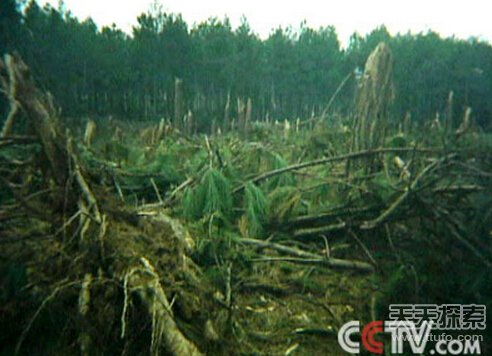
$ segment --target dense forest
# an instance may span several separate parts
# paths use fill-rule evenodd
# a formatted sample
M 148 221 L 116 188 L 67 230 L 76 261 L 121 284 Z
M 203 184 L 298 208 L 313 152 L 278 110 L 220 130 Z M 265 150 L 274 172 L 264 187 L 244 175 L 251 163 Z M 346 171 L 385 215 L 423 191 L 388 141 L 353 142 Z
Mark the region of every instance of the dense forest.
M 20 52 L 41 82 L 50 90 L 67 116 L 116 116 L 141 120 L 173 117 L 174 89 L 176 77 L 183 81 L 186 108 L 192 111 L 202 129 L 210 127 L 213 119 L 220 123 L 224 120 L 224 107 L 230 97 L 231 118 L 236 116 L 236 98 L 251 99 L 253 118 L 257 120 L 306 118 L 320 115 L 333 94 L 346 77 L 350 76 L 334 104 L 332 112 L 349 113 L 358 76 L 370 52 L 381 40 L 388 43 L 394 55 L 394 104 L 391 109 L 395 121 L 409 114 L 416 121 L 432 119 L 445 110 L 449 92 L 454 91 L 454 117 L 461 117 L 468 106 L 472 108 L 475 121 L 484 126 L 490 125 L 492 118 L 492 65 L 492 45 L 475 39 L 463 40 L 452 38 L 445 39 L 433 32 L 391 36 L 383 25 L 365 36 L 353 33 L 347 48 L 342 48 L 334 27 L 313 29 L 303 23 L 297 31 L 290 28 L 276 28 L 267 39 L 259 39 L 244 18 L 239 28 L 233 29 L 227 19 L 210 19 L 191 28 L 180 15 L 165 13 L 156 6 L 140 17 L 130 36 L 114 26 L 99 29 L 91 19 L 80 21 L 62 7 L 56 9 L 48 5 L 42 9 L 34 0 L 21 9 L 16 0 L 5 0 L 0 10 L 0 53 L 14 49 Z
M 492 45 L 476 39 L 442 38 L 435 32 L 391 35 L 383 25 L 363 37 L 354 33 L 346 47 L 342 46 L 333 27 L 313 29 L 302 23 L 299 29 L 277 28 L 264 40 L 254 33 L 245 18 L 235 30 L 227 19 L 211 19 L 190 28 L 180 15 L 164 13 L 156 4 L 139 18 L 130 35 L 113 26 L 99 29 L 92 20 L 78 20 L 60 5 L 58 9 L 20 0 L 0 0 L 0 355 L 286 355 L 394 354 L 397 344 L 382 321 L 412 321 L 422 336 L 423 321 L 433 321 L 423 342 L 404 342 L 404 354 L 492 354 L 492 328 L 485 328 L 492 317 Z

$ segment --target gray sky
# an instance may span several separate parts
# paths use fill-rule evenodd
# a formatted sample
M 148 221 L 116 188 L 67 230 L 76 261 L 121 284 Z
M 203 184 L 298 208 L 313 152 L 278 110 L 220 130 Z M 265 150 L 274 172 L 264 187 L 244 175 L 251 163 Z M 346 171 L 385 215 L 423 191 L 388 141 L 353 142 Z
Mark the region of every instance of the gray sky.
M 492 0 L 445 0 L 325 0 L 280 1 L 276 0 L 201 0 L 159 0 L 166 12 L 181 13 L 188 24 L 192 25 L 213 16 L 222 18 L 227 14 L 234 28 L 238 25 L 242 14 L 246 16 L 253 30 L 263 38 L 267 37 L 273 27 L 292 25 L 296 29 L 304 18 L 308 25 L 315 28 L 328 25 L 335 25 L 342 44 L 346 44 L 351 34 L 356 31 L 362 35 L 384 23 L 392 34 L 410 31 L 414 33 L 431 29 L 446 37 L 454 35 L 464 39 L 474 36 L 492 43 Z M 116 23 L 121 29 L 131 33 L 131 26 L 136 24 L 137 15 L 148 10 L 150 6 L 155 0 L 64 0 L 66 8 L 79 18 L 84 19 L 90 16 L 100 26 Z M 37 0 L 41 4 L 48 2 L 57 8 L 59 0 Z

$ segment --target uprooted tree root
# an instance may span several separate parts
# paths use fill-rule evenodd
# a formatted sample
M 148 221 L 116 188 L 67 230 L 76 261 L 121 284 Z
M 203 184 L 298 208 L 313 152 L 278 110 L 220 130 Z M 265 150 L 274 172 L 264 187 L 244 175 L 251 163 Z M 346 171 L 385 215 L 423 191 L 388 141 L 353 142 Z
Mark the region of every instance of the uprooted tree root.
M 138 328 L 150 329 L 150 350 L 153 355 L 165 350 L 172 355 L 201 355 L 193 339 L 198 340 L 202 349 L 208 349 L 201 341 L 207 320 L 204 312 L 210 292 L 197 275 L 201 274 L 187 254 L 192 249 L 191 240 L 179 223 L 164 215 L 140 216 L 120 206 L 114 198 L 88 179 L 80 163 L 69 133 L 63 132 L 50 98 L 35 87 L 26 66 L 19 57 L 7 55 L 0 66 L 3 87 L 10 93 L 16 93 L 9 98 L 14 102 L 8 124 L 12 126 L 18 107 L 22 107 L 35 138 L 32 149 L 26 149 L 25 162 L 19 163 L 15 157 L 2 156 L 8 174 L 2 175 L 3 189 L 15 199 L 10 205 L 2 206 L 2 243 L 6 243 L 5 253 L 18 260 L 21 272 L 32 284 L 23 287 L 32 293 L 16 290 L 15 293 L 35 295 L 42 302 L 24 325 L 13 352 L 24 352 L 40 342 L 33 335 L 39 329 L 38 318 L 56 318 L 50 322 L 43 321 L 48 328 L 62 328 L 47 333 L 80 333 L 67 338 L 66 342 L 76 339 L 83 354 L 90 354 L 107 349 L 106 343 L 121 339 L 114 349 L 139 351 L 144 344 L 134 333 L 143 333 Z M 179 310 L 188 327 L 178 327 L 173 310 Z M 11 311 L 5 306 L 6 317 L 22 319 L 22 313 Z M 5 147 L 24 143 L 13 138 L 3 142 Z M 58 340 L 58 346 L 65 350 L 75 347 Z M 186 336 L 180 329 L 187 329 Z M 138 295 L 138 304 L 133 297 Z M 24 243 L 9 244 L 13 241 Z

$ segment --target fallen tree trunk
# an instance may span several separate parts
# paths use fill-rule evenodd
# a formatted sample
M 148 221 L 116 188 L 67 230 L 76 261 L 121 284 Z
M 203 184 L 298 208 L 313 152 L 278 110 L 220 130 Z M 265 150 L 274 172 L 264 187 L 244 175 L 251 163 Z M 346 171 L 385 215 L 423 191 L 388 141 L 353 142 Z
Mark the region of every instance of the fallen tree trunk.
M 348 217 L 352 220 L 365 218 L 369 215 L 373 215 L 385 206 L 379 205 L 378 206 L 374 206 L 355 208 L 339 208 L 326 212 L 314 215 L 303 215 L 293 218 L 286 222 L 287 230 L 307 228 L 312 228 L 325 226 L 338 221 L 343 218 Z
M 233 191 L 233 193 L 241 192 L 249 182 L 254 183 L 259 183 L 274 176 L 305 168 L 337 162 L 381 154 L 410 152 L 423 153 L 431 153 L 436 152 L 436 150 L 424 148 L 408 147 L 402 147 L 400 148 L 383 148 L 373 149 L 350 153 L 337 156 L 324 158 L 308 162 L 305 162 L 266 172 L 263 173 L 251 179 L 237 187 Z
M 294 231 L 293 236 L 296 239 L 300 239 L 319 236 L 337 231 L 345 230 L 347 227 L 347 223 L 342 221 L 342 222 L 332 224 L 319 227 L 311 228 L 307 228 L 296 230 Z
M 140 266 L 132 268 L 125 276 L 125 296 L 129 295 L 129 291 L 136 291 L 145 304 L 149 314 L 153 316 L 152 321 L 151 355 L 159 355 L 159 348 L 163 340 L 169 353 L 176 356 L 198 356 L 203 355 L 192 342 L 186 339 L 179 329 L 176 324 L 171 306 L 168 301 L 156 270 L 146 258 L 142 257 L 140 260 Z M 124 320 L 129 301 L 126 296 L 122 318 Z M 126 330 L 123 326 L 122 331 L 123 338 Z
M 287 254 L 304 259 L 303 263 L 311 263 L 330 268 L 339 269 L 350 269 L 362 272 L 374 272 L 374 267 L 369 263 L 358 261 L 323 257 L 319 255 L 298 249 L 267 241 L 248 238 L 241 238 L 238 242 L 256 246 L 260 248 L 269 248 L 285 254 Z

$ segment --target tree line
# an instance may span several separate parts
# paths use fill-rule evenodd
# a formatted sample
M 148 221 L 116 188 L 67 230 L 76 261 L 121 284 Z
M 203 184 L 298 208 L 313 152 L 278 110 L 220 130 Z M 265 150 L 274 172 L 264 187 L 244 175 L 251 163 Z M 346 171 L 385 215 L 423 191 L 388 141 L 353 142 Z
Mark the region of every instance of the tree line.
M 140 15 L 129 36 L 114 25 L 99 29 L 91 19 L 79 20 L 61 6 L 54 8 L 48 5 L 42 8 L 34 1 L 23 5 L 17 0 L 4 0 L 0 10 L 0 53 L 17 50 L 30 66 L 39 82 L 53 94 L 64 115 L 75 117 L 115 115 L 124 118 L 147 120 L 173 117 L 176 78 L 182 81 L 185 112 L 191 111 L 199 129 L 209 128 L 213 122 L 222 123 L 228 115 L 224 111 L 228 108 L 231 117 L 239 116 L 237 103 L 251 102 L 251 117 L 256 120 L 305 118 L 320 115 L 333 94 L 346 77 L 350 79 L 340 92 L 330 111 L 350 115 L 358 77 L 370 52 L 383 40 L 390 46 L 394 59 L 394 102 L 391 113 L 395 121 L 409 114 L 415 122 L 429 120 L 446 111 L 449 92 L 454 94 L 453 115 L 459 120 L 467 106 L 472 107 L 475 120 L 483 126 L 491 125 L 492 116 L 492 46 L 486 42 L 475 39 L 442 38 L 434 32 L 391 35 L 383 25 L 364 36 L 353 34 L 346 49 L 342 47 L 333 26 L 314 29 L 303 23 L 296 32 L 291 28 L 277 28 L 265 39 L 261 39 L 252 31 L 245 17 L 238 28 L 233 29 L 228 19 L 212 18 L 190 28 L 180 15 L 167 13 L 156 7 Z

